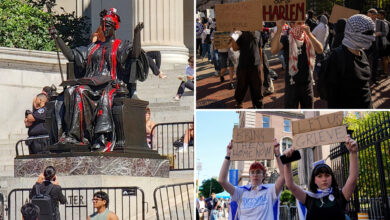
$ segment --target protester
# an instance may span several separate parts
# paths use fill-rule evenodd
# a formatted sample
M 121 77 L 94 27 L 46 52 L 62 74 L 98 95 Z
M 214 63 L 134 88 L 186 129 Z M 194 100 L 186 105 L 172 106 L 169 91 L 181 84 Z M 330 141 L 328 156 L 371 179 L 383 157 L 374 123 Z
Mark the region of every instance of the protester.
M 199 214 L 199 218 L 200 220 L 204 220 L 204 213 L 206 210 L 206 205 L 203 194 L 197 201 L 196 208 L 197 209 Z
M 150 121 L 151 112 L 149 107 L 147 107 L 145 112 L 146 128 L 146 133 L 147 143 L 149 148 L 152 148 L 152 130 L 155 125 L 155 121 L 154 123 L 151 119 Z
M 262 87 L 264 80 L 263 65 L 261 57 L 262 49 L 262 40 L 260 37 L 258 40 L 252 32 L 245 31 L 243 32 L 237 31 L 238 39 L 236 37 L 232 37 L 232 47 L 234 51 L 240 50 L 240 54 L 239 61 L 237 69 L 237 87 L 235 91 L 236 108 L 242 108 L 242 103 L 247 91 L 249 86 L 252 102 L 253 108 L 263 108 L 263 92 Z
M 286 64 L 284 56 L 283 57 L 284 51 L 282 50 L 280 50 L 277 55 L 278 55 L 278 57 L 282 64 L 282 69 L 285 70 L 286 70 Z M 281 36 L 287 36 L 288 34 L 289 29 L 290 29 L 288 24 L 284 24 L 282 30 Z M 277 26 L 276 26 L 272 28 L 271 36 L 271 40 L 275 35 L 275 34 L 277 31 Z
M 194 63 L 193 56 L 190 56 L 188 60 L 189 64 L 186 68 L 186 75 L 185 77 L 181 76 L 179 76 L 179 80 L 181 80 L 182 81 L 178 89 L 178 91 L 174 99 L 176 101 L 180 101 L 181 97 L 183 94 L 185 90 L 185 88 L 192 90 L 194 89 Z
M 202 53 L 200 57 L 201 57 L 203 61 L 203 59 L 206 55 L 207 52 L 208 56 L 207 54 L 208 61 L 211 61 L 210 45 L 211 43 L 211 30 L 208 28 L 207 23 L 203 23 L 204 29 L 201 35 L 202 41 Z
M 250 182 L 248 185 L 238 187 L 231 184 L 227 179 L 230 163 L 230 157 L 232 150 L 232 143 L 231 141 L 227 147 L 227 153 L 220 172 L 218 181 L 221 185 L 231 196 L 230 210 L 232 210 L 231 214 L 229 214 L 229 219 L 235 219 L 235 215 L 237 214 L 239 219 L 254 219 L 258 220 L 269 219 L 273 219 L 277 218 L 278 214 L 274 207 L 274 206 L 278 207 L 279 203 L 278 199 L 283 188 L 284 182 L 284 174 L 283 165 L 279 157 L 280 155 L 280 146 L 275 138 L 274 143 L 274 148 L 275 158 L 279 167 L 280 175 L 275 184 L 263 184 L 266 177 L 266 168 L 261 163 L 257 162 L 252 163 L 249 170 Z
M 301 22 L 290 22 L 291 28 L 288 36 L 281 36 L 282 28 L 285 23 L 285 20 L 277 20 L 277 32 L 271 42 L 271 52 L 276 55 L 280 50 L 284 49 L 284 56 L 286 61 L 285 88 L 284 107 L 287 108 L 307 108 L 314 108 L 313 95 L 313 73 L 315 62 L 315 53 L 319 54 L 323 54 L 323 48 L 321 44 L 310 31 L 310 28 Z
M 388 40 L 389 32 L 390 26 L 389 28 L 390 23 L 385 19 L 385 13 L 387 13 L 383 10 L 379 10 L 377 18 L 378 22 L 376 24 L 377 40 L 377 46 L 379 50 L 379 55 L 383 63 L 383 70 L 385 75 L 389 75 L 389 71 L 388 66 L 390 61 L 389 57 L 390 53 L 390 43 Z
M 95 212 L 86 219 L 90 220 L 119 220 L 118 216 L 113 212 L 108 209 L 109 203 L 109 197 L 106 192 L 101 191 L 94 193 L 92 201 L 93 201 L 93 206 L 98 210 Z
M 309 191 L 305 191 L 295 184 L 293 178 L 291 167 L 291 163 L 285 165 L 284 170 L 287 187 L 301 204 L 305 206 L 306 211 L 300 211 L 300 219 L 313 220 L 344 220 L 345 218 L 344 212 L 357 184 L 359 172 L 358 165 L 358 147 L 356 142 L 347 135 L 346 138 L 346 146 L 349 152 L 349 165 L 350 163 L 349 172 L 349 176 L 342 190 L 340 190 L 332 170 L 329 166 L 324 163 L 319 164 L 314 167 L 310 179 Z M 290 148 L 283 153 L 290 158 L 295 148 Z M 303 207 L 297 204 L 298 209 Z
M 31 203 L 26 203 L 21 207 L 21 211 L 23 219 L 24 220 L 38 220 L 39 215 L 40 211 L 39 207 L 38 206 Z
M 218 211 L 217 209 L 220 203 L 220 202 L 216 197 L 216 195 L 213 191 L 210 198 L 208 198 L 207 203 L 208 212 L 210 217 L 209 216 L 209 220 L 218 220 Z
M 374 38 L 374 42 L 372 42 L 371 47 L 367 48 L 366 49 L 365 47 L 367 56 L 370 58 L 371 74 L 371 82 L 375 84 L 377 83 L 377 72 L 378 66 L 379 52 L 377 43 L 376 38 Z M 377 15 L 378 13 L 376 9 L 372 8 L 367 11 L 367 16 L 371 18 L 375 25 L 375 27 L 374 31 L 379 27 L 381 26 L 382 22 L 378 20 L 377 19 Z M 381 35 L 381 32 L 375 32 L 374 36 L 378 36 Z
M 363 109 L 372 108 L 371 94 L 369 82 L 371 73 L 369 63 L 366 55 L 363 49 L 369 49 L 374 38 L 374 22 L 368 17 L 364 15 L 354 15 L 347 20 L 342 47 L 337 48 L 330 56 L 328 67 L 325 74 L 326 81 L 328 108 L 337 108 L 341 109 L 350 108 Z
M 48 135 L 49 133 L 45 126 L 46 110 L 45 106 L 48 101 L 47 95 L 40 93 L 35 98 L 33 104 L 33 112 L 26 111 L 24 121 L 25 125 L 28 129 L 28 133 L 29 139 L 26 143 L 28 145 L 29 153 L 34 154 L 47 153 L 47 147 L 49 143 L 49 139 L 42 137 Z
M 335 25 L 335 36 L 331 46 L 331 49 L 334 49 L 342 45 L 342 42 L 344 38 L 344 33 L 347 20 L 348 19 L 343 18 L 341 19 L 339 19 Z
M 48 211 L 53 213 L 53 218 L 56 220 L 60 220 L 59 206 L 59 202 L 64 205 L 67 201 L 65 197 L 62 193 L 62 189 L 59 185 L 58 179 L 56 175 L 56 171 L 54 167 L 53 166 L 50 166 L 46 167 L 43 173 L 39 177 L 36 183 L 33 187 L 29 194 L 29 198 L 32 199 L 36 195 L 38 190 L 41 194 L 46 194 L 49 190 L 49 195 L 51 199 L 51 205 L 54 210 L 48 210 L 47 211 L 48 207 L 39 207 L 40 209 L 40 215 L 42 215 L 42 213 L 46 213 Z M 43 220 L 43 215 L 42 218 Z
M 200 23 L 200 19 L 198 17 L 196 20 L 196 51 L 200 56 L 202 53 L 202 36 L 201 36 L 203 32 L 204 28 L 202 23 Z
M 215 48 L 214 41 L 215 31 L 213 31 L 211 35 L 211 39 L 212 43 L 210 45 L 210 49 L 212 58 L 212 62 L 214 66 L 215 71 L 214 75 L 216 76 L 220 76 L 221 69 L 220 65 L 220 61 L 219 50 Z
M 316 38 L 322 45 L 324 50 L 326 50 L 326 45 L 329 34 L 328 20 L 326 16 L 324 15 L 323 14 L 320 18 L 320 22 L 314 29 L 312 33 Z
M 223 82 L 224 82 L 224 75 L 226 72 L 228 68 L 229 70 L 229 89 L 234 89 L 235 87 L 233 81 L 234 70 L 234 66 L 232 58 L 232 56 L 229 56 L 229 51 L 230 47 L 226 47 L 228 48 L 222 48 L 218 49 L 218 53 L 219 57 L 221 71 L 220 74 L 220 81 Z
M 314 17 L 314 13 L 313 10 L 308 10 L 310 11 L 307 11 L 308 18 L 307 19 L 305 22 L 306 25 L 310 27 L 310 31 L 313 31 L 317 25 L 317 23 Z

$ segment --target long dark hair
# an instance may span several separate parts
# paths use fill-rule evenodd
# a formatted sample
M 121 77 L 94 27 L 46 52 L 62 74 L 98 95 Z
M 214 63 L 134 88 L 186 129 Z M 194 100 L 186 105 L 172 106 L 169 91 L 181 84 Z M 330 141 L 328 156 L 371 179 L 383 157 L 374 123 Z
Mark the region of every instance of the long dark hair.
M 332 170 L 327 164 L 319 164 L 315 166 L 315 167 L 312 171 L 311 177 L 310 179 L 309 190 L 314 193 L 318 193 L 317 192 L 318 187 L 315 182 L 315 177 L 320 174 L 324 173 L 329 174 L 331 175 L 332 179 L 331 187 L 333 188 L 333 193 L 337 198 L 339 195 L 339 188 L 336 179 Z

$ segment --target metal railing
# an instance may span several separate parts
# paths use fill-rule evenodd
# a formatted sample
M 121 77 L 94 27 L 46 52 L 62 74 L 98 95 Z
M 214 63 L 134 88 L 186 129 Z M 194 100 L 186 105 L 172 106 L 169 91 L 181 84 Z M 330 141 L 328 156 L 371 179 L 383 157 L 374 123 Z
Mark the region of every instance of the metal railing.
M 292 206 L 290 207 L 286 205 L 282 205 L 280 206 L 280 210 L 279 219 L 282 220 L 299 220 L 299 218 L 298 211 L 296 206 Z
M 22 139 L 17 142 L 15 146 L 16 156 L 20 156 L 19 151 L 19 147 L 21 150 L 21 156 L 28 155 L 30 154 L 30 150 L 28 148 L 29 154 L 25 154 L 25 149 L 27 145 L 26 142 L 36 140 L 47 140 L 47 144 L 49 141 L 49 135 L 40 135 L 42 136 L 30 137 L 26 139 Z
M 193 122 L 176 122 L 174 123 L 162 123 L 156 124 L 152 129 L 151 134 L 151 148 L 158 151 L 162 155 L 168 157 L 170 164 L 170 170 L 194 170 L 194 141 L 190 142 L 188 148 L 184 149 L 183 145 L 180 144 L 180 140 L 183 140 L 186 131 Z
M 138 187 L 86 187 L 84 188 L 62 188 L 62 192 L 68 201 L 65 205 L 59 205 L 59 208 L 61 219 L 83 220 L 87 219 L 87 217 L 95 212 L 92 201 L 94 192 L 103 191 L 107 193 L 109 197 L 109 210 L 114 212 L 121 219 L 136 219 L 145 220 L 145 198 L 143 190 Z M 22 206 L 30 201 L 29 196 L 30 189 L 13 189 L 8 196 L 8 220 L 22 220 L 20 210 Z
M 352 138 L 356 140 L 358 144 L 359 177 L 358 182 L 349 204 L 349 216 L 357 219 L 357 213 L 369 213 L 369 219 L 390 219 L 390 200 L 389 202 L 390 193 L 390 112 L 375 112 L 367 121 L 352 133 Z M 342 144 L 331 147 L 330 155 L 332 168 L 334 172 L 337 182 L 340 187 L 344 186 L 349 174 L 349 153 L 343 142 Z
M 193 219 L 194 209 L 194 182 L 188 182 L 186 183 L 168 185 L 164 185 L 156 188 L 153 195 L 154 199 L 154 208 L 156 212 L 156 216 L 157 220 L 161 220 L 170 219 L 168 220 L 178 219 L 182 220 L 183 219 Z
M 4 212 L 4 207 L 5 209 L 4 204 L 4 197 L 2 193 L 0 193 L 0 220 L 4 220 L 5 219 Z

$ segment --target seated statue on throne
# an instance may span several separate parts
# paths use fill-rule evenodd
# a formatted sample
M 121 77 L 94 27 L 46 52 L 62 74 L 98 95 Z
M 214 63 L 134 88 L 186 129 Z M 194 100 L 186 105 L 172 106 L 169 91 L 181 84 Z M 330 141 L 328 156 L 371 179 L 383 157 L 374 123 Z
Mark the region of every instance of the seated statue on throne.
M 61 117 L 62 125 L 61 123 L 62 134 L 57 143 L 64 144 L 89 145 L 92 151 L 112 151 L 115 145 L 116 137 L 112 110 L 114 97 L 118 95 L 127 95 L 132 99 L 138 98 L 134 95 L 135 87 L 135 81 L 141 77 L 146 78 L 146 76 L 139 76 L 139 70 L 135 70 L 140 62 L 139 60 L 143 53 L 141 49 L 140 32 L 143 28 L 143 23 L 138 23 L 134 29 L 133 42 L 118 40 L 115 36 L 115 32 L 119 27 L 120 18 L 116 11 L 113 7 L 109 12 L 105 10 L 101 12 L 101 26 L 103 30 L 104 40 L 99 40 L 88 45 L 70 49 L 58 35 L 54 27 L 50 29 L 50 33 L 65 56 L 69 61 L 74 63 L 74 74 L 76 79 L 64 81 L 62 84 L 64 86 L 63 103 L 63 111 Z M 147 76 L 147 65 L 145 73 Z

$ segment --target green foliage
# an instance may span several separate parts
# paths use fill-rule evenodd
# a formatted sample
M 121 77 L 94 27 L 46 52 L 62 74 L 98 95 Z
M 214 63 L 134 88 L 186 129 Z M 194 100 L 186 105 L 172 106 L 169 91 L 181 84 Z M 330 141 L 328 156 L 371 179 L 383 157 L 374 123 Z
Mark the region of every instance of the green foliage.
M 49 15 L 38 8 L 31 7 L 27 4 L 17 0 L 2 0 L 0 3 L 0 46 L 22 48 L 33 50 L 47 50 L 51 51 L 55 49 L 55 44 L 50 38 L 48 32 L 50 17 Z
M 210 185 L 211 187 L 211 194 L 212 192 L 216 193 L 216 194 L 224 191 L 223 187 L 221 186 L 215 178 L 211 178 L 203 181 L 201 186 L 200 189 L 202 188 L 201 194 L 205 196 L 205 198 L 211 197 L 210 196 Z
M 19 48 L 34 50 L 55 51 L 55 45 L 48 32 L 51 22 L 50 14 L 44 11 L 46 0 L 29 0 L 25 1 L 21 0 L 0 0 L 0 46 L 6 47 Z M 77 18 L 74 13 L 66 13 L 64 10 L 63 13 L 58 15 L 53 15 L 53 22 L 59 34 L 71 48 L 89 43 L 90 23 L 88 18 L 84 17 Z M 50 0 L 49 1 L 54 2 L 54 0 Z
M 286 205 L 291 206 L 295 205 L 296 201 L 295 197 L 294 196 L 291 191 L 286 189 L 287 190 L 285 190 L 281 193 L 280 200 L 282 204 Z
M 388 120 L 389 116 L 389 112 L 376 112 L 372 111 L 361 114 L 348 114 L 344 119 L 344 123 L 349 127 L 347 128 L 354 131 L 353 138 L 354 136 L 364 134 L 365 139 L 357 139 L 357 141 L 362 140 L 364 145 L 365 146 L 359 146 L 359 152 L 358 156 L 359 164 L 359 175 L 357 188 L 359 191 L 359 196 L 368 197 L 377 197 L 381 196 L 379 171 L 378 162 L 378 153 L 375 147 L 374 143 L 368 144 L 373 140 L 377 140 L 383 138 L 380 142 L 380 152 L 383 162 L 384 170 L 390 170 L 390 155 L 389 148 L 390 144 L 389 137 L 390 130 L 386 128 L 384 121 Z M 385 174 L 384 178 L 386 182 L 387 191 L 390 192 L 390 176 Z

